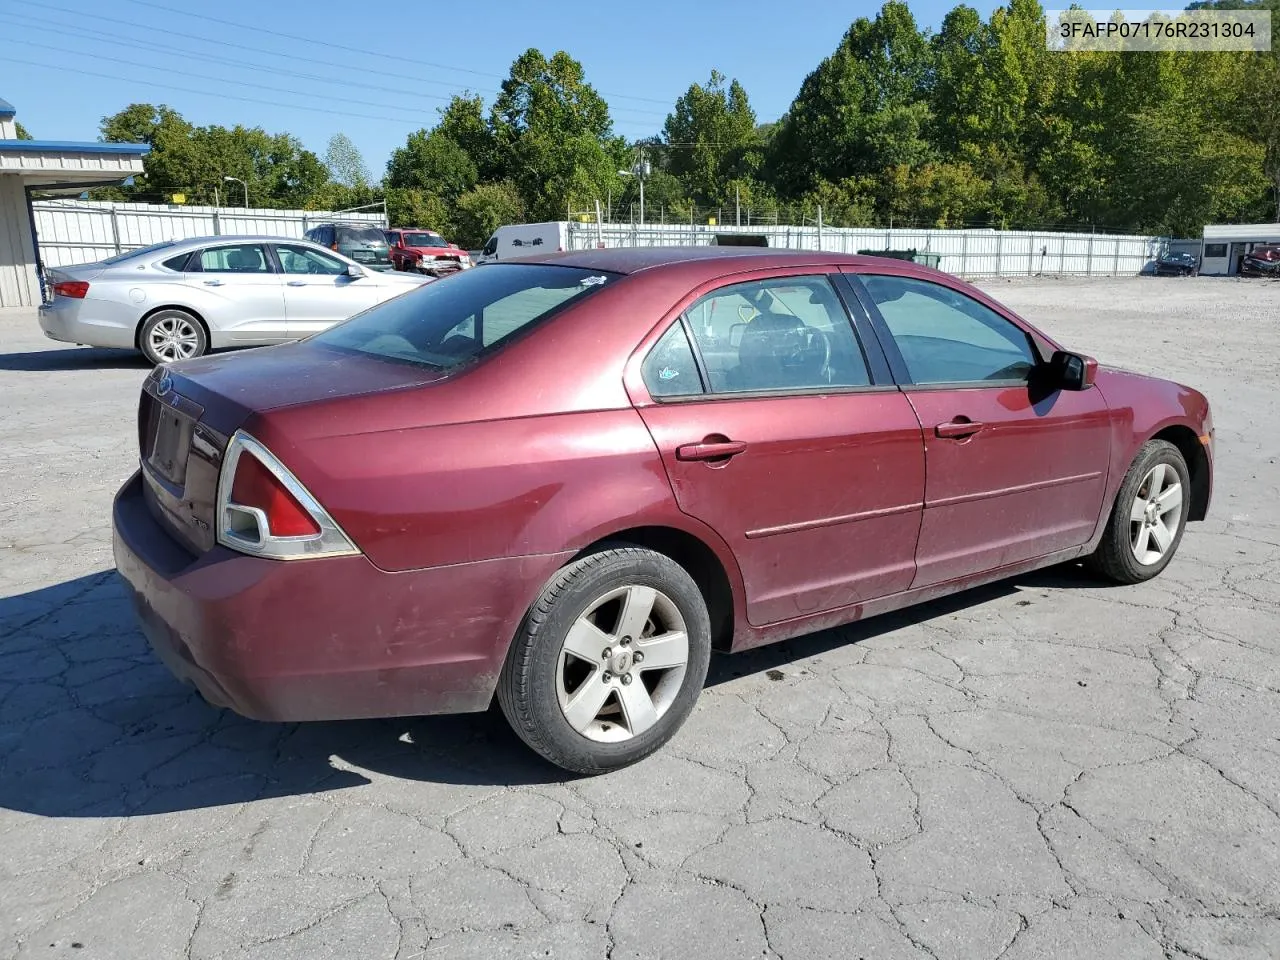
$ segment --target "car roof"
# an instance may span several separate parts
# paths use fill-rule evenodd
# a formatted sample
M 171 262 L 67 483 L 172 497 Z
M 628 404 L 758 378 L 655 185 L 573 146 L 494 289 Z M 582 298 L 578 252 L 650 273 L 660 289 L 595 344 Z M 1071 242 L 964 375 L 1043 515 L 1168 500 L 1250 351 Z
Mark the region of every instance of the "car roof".
M 891 262 L 896 269 L 925 276 L 937 275 L 938 271 L 910 261 L 874 256 L 776 248 L 721 246 L 705 246 L 608 248 L 524 256 L 504 262 L 554 263 L 559 265 L 624 274 L 631 274 L 665 268 L 703 266 L 707 275 L 722 275 L 756 269 L 820 266 L 827 267 L 847 266 L 864 270 L 882 269 Z

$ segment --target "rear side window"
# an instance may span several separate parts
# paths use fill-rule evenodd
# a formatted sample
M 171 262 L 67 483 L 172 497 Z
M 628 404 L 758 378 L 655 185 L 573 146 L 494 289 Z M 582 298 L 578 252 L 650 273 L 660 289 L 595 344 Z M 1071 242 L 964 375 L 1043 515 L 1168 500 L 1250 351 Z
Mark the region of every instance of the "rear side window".
M 244 244 L 240 245 L 218 247 L 201 251 L 199 258 L 200 271 L 205 272 L 236 273 L 268 273 L 273 272 L 264 247 L 259 244 Z
M 653 347 L 643 363 L 642 374 L 646 387 L 652 397 L 678 397 L 702 394 L 703 387 L 693 351 L 682 322 L 676 322 Z
M 448 369 L 466 363 L 533 327 L 572 304 L 577 303 L 618 279 L 615 274 L 542 264 L 502 264 L 483 271 L 464 271 L 386 302 L 311 338 L 309 342 L 394 360 Z
M 176 241 L 169 240 L 122 253 L 106 259 L 100 262 L 105 264 L 112 265 L 136 258 L 144 257 L 173 246 Z
M 186 268 L 187 263 L 191 256 L 190 251 L 176 256 L 162 262 L 163 267 L 176 272 L 183 272 Z

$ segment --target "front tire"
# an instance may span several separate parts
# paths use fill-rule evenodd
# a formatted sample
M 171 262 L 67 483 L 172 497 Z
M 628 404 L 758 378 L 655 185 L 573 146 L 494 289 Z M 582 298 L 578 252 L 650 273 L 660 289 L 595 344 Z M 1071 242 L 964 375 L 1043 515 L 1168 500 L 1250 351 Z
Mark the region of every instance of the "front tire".
M 557 574 L 530 609 L 509 652 L 497 685 L 498 701 L 511 727 L 535 752 L 564 769 L 581 774 L 597 774 L 634 763 L 657 751 L 685 722 L 704 685 L 710 654 L 710 624 L 706 604 L 695 582 L 681 566 L 665 555 L 620 543 L 572 562 Z
M 1086 565 L 1095 572 L 1118 583 L 1135 584 L 1151 579 L 1163 571 L 1176 553 L 1184 532 L 1189 509 L 1190 478 L 1185 459 L 1176 446 L 1163 440 L 1150 440 L 1140 449 L 1119 489 L 1106 529 L 1096 551 L 1086 559 Z
M 154 365 L 199 357 L 206 353 L 209 347 L 208 337 L 201 322 L 193 315 L 181 309 L 163 309 L 154 314 L 144 322 L 139 333 L 139 347 L 146 358 Z

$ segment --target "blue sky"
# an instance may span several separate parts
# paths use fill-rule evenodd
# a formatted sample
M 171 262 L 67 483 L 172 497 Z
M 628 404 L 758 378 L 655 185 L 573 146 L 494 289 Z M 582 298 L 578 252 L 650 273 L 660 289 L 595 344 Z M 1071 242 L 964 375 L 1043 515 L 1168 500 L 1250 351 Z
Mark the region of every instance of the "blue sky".
M 376 178 L 390 153 L 413 130 L 434 124 L 437 109 L 455 92 L 469 89 L 491 98 L 515 57 L 529 47 L 565 50 L 584 64 L 588 81 L 607 97 L 618 132 L 632 138 L 657 132 L 676 97 L 715 68 L 742 81 L 761 120 L 774 120 L 786 109 L 805 75 L 832 50 L 853 18 L 874 15 L 879 5 L 807 0 L 765 3 L 758 0 L 650 0 L 644 4 L 573 0 L 387 3 L 355 3 L 332 0 L 223 0 L 216 4 L 192 4 L 174 0 L 4 0 L 0 4 L 0 95 L 15 105 L 19 119 L 39 140 L 95 139 L 100 118 L 133 102 L 169 103 L 193 123 L 260 126 L 272 132 L 289 131 L 321 155 L 331 134 L 343 131 L 356 142 Z M 919 23 L 936 28 L 953 4 L 933 0 L 911 4 Z M 994 4 L 976 4 L 985 17 Z

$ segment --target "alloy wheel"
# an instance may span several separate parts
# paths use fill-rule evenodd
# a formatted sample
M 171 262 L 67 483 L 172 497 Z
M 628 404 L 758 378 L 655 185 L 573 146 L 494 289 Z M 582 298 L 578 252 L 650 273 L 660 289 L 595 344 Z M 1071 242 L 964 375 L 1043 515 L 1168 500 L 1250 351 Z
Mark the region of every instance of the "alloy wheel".
M 598 742 L 621 742 L 640 735 L 652 728 L 671 706 L 681 689 L 689 659 L 689 640 L 685 622 L 674 602 L 662 592 L 649 586 L 632 585 L 610 591 L 591 602 L 570 628 L 563 642 L 556 671 L 557 698 L 565 717 L 576 732 Z
M 148 343 L 153 354 L 166 362 L 170 362 L 190 358 L 195 355 L 199 347 L 199 332 L 190 320 L 179 316 L 170 316 L 161 319 L 153 325 L 148 333 Z
M 1157 564 L 1172 547 L 1179 530 L 1183 507 L 1183 490 L 1177 470 L 1165 463 L 1158 463 L 1147 473 L 1139 487 L 1130 511 L 1130 541 L 1134 556 L 1139 563 L 1147 566 Z

